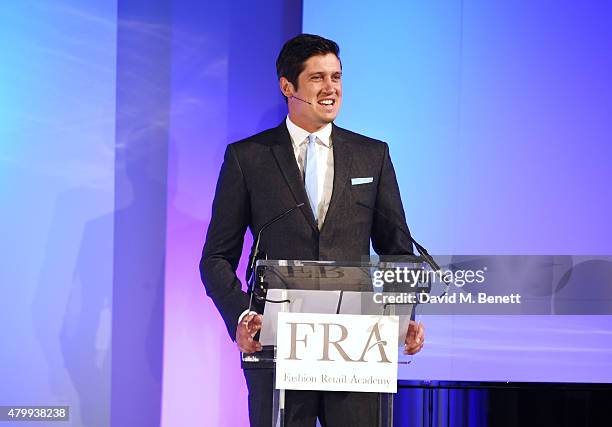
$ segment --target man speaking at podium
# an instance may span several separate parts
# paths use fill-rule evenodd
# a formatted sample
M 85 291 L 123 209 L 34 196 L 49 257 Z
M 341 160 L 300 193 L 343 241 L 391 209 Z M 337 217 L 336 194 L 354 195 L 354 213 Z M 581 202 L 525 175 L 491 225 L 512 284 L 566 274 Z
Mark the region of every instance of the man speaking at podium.
M 200 268 L 203 283 L 223 318 L 229 333 L 243 353 L 260 351 L 261 345 L 252 338 L 261 324 L 261 315 L 248 310 L 250 298 L 242 289 L 236 270 L 241 255 L 244 235 L 248 226 L 255 237 L 267 222 L 300 203 L 304 204 L 262 232 L 259 248 L 271 259 L 359 261 L 370 252 L 370 240 L 375 251 L 381 255 L 409 255 L 413 252 L 397 182 L 387 144 L 338 127 L 333 123 L 342 105 L 342 71 L 338 45 L 333 41 L 314 35 L 302 34 L 286 42 L 279 55 L 276 64 L 281 92 L 287 100 L 288 117 L 278 126 L 227 146 L 218 182 Z M 376 393 L 298 391 L 288 390 L 286 394 L 286 418 L 288 426 L 314 426 L 318 416 L 324 426 L 372 426 L 377 424 L 378 399 Z M 249 417 L 252 426 L 271 426 L 272 415 L 273 369 L 245 368 L 244 372 L 249 392 Z M 424 341 L 424 328 L 411 322 L 404 352 L 411 354 L 421 351 Z

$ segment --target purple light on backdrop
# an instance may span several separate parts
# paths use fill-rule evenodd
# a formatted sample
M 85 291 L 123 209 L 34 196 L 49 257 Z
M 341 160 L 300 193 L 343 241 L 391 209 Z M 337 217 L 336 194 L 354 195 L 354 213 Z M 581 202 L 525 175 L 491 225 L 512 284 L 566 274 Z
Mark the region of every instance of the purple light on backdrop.
M 264 10 L 248 1 L 207 3 L 192 1 L 173 1 L 171 126 L 169 149 L 165 308 L 164 373 L 162 424 L 169 427 L 179 425 L 248 425 L 246 388 L 239 360 L 239 354 L 211 300 L 207 297 L 199 276 L 198 265 L 209 219 L 216 182 L 227 144 L 269 127 L 276 126 L 284 116 L 285 106 L 278 89 L 275 73 L 276 54 L 286 39 L 298 33 L 301 26 L 301 2 L 291 5 L 279 0 Z M 239 267 L 239 277 L 244 276 L 244 256 Z M 247 235 L 244 248 L 250 248 L 251 240 Z

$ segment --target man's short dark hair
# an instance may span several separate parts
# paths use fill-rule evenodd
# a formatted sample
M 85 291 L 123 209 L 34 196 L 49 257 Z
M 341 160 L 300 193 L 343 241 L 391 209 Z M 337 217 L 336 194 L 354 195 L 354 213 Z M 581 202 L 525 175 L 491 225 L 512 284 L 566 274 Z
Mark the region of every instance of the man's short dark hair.
M 278 78 L 285 77 L 288 81 L 292 83 L 296 90 L 298 89 L 298 77 L 305 67 L 305 63 L 310 57 L 318 55 L 324 55 L 332 53 L 339 59 L 339 47 L 337 43 L 333 41 L 317 35 L 305 34 L 300 34 L 285 43 L 278 56 L 276 63 L 277 74 Z

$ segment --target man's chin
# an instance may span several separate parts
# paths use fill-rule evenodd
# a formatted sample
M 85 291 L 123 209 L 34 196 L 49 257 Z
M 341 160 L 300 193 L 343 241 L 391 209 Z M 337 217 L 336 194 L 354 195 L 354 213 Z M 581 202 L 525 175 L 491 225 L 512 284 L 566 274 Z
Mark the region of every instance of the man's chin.
M 322 122 L 326 124 L 332 123 L 336 118 L 337 117 L 337 113 L 332 113 L 334 114 L 327 114 L 323 115 L 320 117 Z

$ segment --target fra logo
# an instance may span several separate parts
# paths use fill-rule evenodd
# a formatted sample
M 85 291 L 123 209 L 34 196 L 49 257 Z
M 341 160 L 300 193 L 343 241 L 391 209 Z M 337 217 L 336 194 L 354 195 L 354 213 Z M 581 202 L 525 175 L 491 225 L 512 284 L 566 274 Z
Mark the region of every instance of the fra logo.
M 291 344 L 289 357 L 284 360 L 301 360 L 302 355 L 306 352 L 312 339 L 318 335 L 322 336 L 322 349 L 319 361 L 335 361 L 339 359 L 330 358 L 330 348 L 333 346 L 339 356 L 346 362 L 369 362 L 371 357 L 377 357 L 376 363 L 391 363 L 386 352 L 387 341 L 382 340 L 378 322 L 374 323 L 370 329 L 370 332 L 359 353 L 350 355 L 341 344 L 348 338 L 349 330 L 342 324 L 335 323 L 287 322 L 290 326 L 291 336 L 290 335 Z M 330 331 L 340 331 L 340 337 L 334 341 L 330 339 Z M 322 334 L 315 334 L 317 328 L 322 328 Z M 298 352 L 298 343 L 300 348 Z

